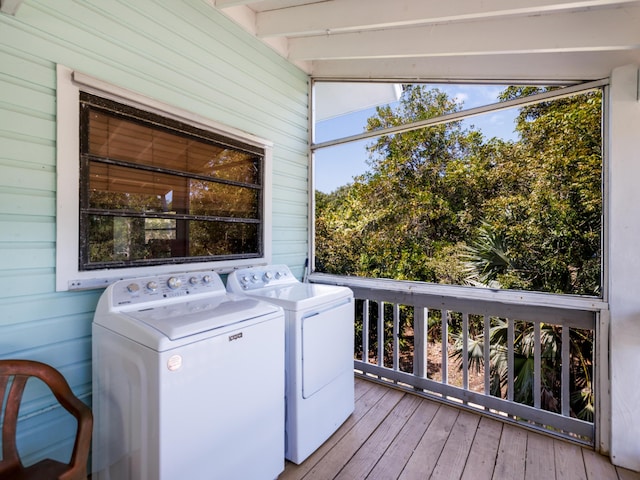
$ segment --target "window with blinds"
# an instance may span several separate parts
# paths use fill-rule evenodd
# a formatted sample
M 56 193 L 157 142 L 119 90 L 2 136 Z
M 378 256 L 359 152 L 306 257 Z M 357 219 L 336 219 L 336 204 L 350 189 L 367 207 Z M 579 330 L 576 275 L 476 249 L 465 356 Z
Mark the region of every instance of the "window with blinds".
M 80 96 L 80 244 L 79 270 L 89 270 L 162 264 L 257 258 L 263 255 L 264 214 L 262 197 L 264 193 L 264 149 L 165 117 L 82 92 Z

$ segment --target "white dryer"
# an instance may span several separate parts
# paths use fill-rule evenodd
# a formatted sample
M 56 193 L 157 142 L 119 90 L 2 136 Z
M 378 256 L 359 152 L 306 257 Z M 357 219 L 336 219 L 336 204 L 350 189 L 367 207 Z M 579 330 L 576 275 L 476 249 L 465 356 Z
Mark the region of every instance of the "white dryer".
M 352 290 L 344 287 L 303 283 L 299 282 L 286 265 L 276 265 L 235 270 L 227 279 L 227 291 L 267 301 L 282 307 L 285 312 L 286 374 L 286 436 L 285 458 L 297 464 L 302 462 L 331 436 L 354 410 L 354 373 L 353 368 L 354 336 L 354 303 Z
M 156 276 L 119 281 L 109 286 L 99 300 L 93 324 L 93 401 L 94 421 L 92 478 L 102 480 L 275 479 L 284 468 L 284 316 L 282 308 L 250 298 L 228 295 L 220 278 L 214 271 Z

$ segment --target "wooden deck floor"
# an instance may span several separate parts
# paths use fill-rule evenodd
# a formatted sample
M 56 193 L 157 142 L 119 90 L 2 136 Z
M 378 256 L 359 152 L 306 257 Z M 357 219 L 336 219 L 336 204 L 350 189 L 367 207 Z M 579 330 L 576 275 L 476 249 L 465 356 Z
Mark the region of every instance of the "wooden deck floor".
M 614 467 L 607 458 L 588 449 L 485 417 L 360 379 L 356 378 L 356 404 L 354 412 L 334 435 L 300 466 L 287 462 L 285 470 L 277 480 L 312 479 L 322 480 L 339 479 L 349 480 L 364 479 L 392 480 L 397 479 L 458 479 L 481 480 L 485 479 L 568 480 L 578 479 L 601 480 L 640 480 L 640 473 Z

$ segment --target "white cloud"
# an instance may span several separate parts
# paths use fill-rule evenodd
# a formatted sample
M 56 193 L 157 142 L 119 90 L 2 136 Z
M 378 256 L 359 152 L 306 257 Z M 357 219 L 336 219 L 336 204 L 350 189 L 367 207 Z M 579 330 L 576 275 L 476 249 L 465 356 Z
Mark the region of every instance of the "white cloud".
M 501 87 L 487 86 L 480 91 L 488 103 L 498 103 L 498 96 L 502 91 L 506 87 L 499 86 Z
M 504 116 L 498 114 L 494 114 L 489 117 L 489 123 L 490 123 L 494 125 L 502 125 L 505 123 L 504 120 Z
M 469 95 L 463 92 L 459 92 L 454 95 L 453 100 L 457 103 L 461 105 L 465 104 L 468 99 L 469 99 Z

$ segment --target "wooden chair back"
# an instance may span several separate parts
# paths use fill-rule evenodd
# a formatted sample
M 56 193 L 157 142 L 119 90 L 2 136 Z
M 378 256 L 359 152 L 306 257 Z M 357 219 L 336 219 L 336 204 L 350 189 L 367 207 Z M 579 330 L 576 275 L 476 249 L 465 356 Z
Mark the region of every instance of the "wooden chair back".
M 93 425 L 91 409 L 74 395 L 65 379 L 55 368 L 40 362 L 25 360 L 0 360 L 0 402 L 6 399 L 2 429 L 2 460 L 0 460 L 0 480 L 11 479 L 43 479 L 78 480 L 87 478 L 87 465 Z M 77 421 L 77 429 L 75 441 L 69 464 L 50 459 L 45 459 L 27 467 L 22 464 L 16 445 L 16 435 L 19 410 L 27 380 L 32 377 L 38 378 L 48 386 L 57 400 Z

